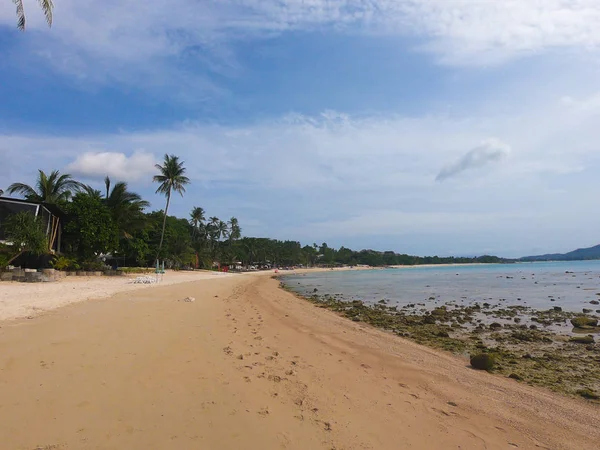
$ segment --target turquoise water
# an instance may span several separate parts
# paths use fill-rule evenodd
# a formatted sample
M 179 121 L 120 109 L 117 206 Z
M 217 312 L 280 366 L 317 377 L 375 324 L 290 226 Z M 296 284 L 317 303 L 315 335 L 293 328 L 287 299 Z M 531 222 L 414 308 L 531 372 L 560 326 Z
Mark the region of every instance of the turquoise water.
M 582 312 L 583 308 L 591 309 L 597 316 L 600 312 L 600 305 L 589 304 L 600 299 L 600 261 L 574 261 L 570 262 L 548 262 L 432 267 L 408 267 L 404 268 L 357 271 L 334 271 L 318 272 L 301 275 L 285 275 L 282 280 L 289 288 L 303 295 L 312 295 L 316 288 L 319 295 L 336 295 L 347 300 L 359 300 L 372 304 L 384 299 L 388 301 L 388 306 L 402 306 L 415 303 L 428 309 L 450 302 L 465 306 L 477 302 L 500 303 L 504 306 L 521 305 L 540 310 L 546 310 L 556 306 L 562 307 L 564 311 Z

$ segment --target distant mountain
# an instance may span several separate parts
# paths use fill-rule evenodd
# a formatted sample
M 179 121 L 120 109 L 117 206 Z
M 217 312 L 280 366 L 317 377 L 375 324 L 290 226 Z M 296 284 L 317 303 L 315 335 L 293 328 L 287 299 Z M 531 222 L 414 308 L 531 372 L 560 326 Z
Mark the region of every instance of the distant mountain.
M 591 260 L 600 259 L 600 244 L 592 247 L 579 249 L 563 254 L 558 253 L 524 257 L 519 259 L 519 261 L 562 261 L 585 260 Z

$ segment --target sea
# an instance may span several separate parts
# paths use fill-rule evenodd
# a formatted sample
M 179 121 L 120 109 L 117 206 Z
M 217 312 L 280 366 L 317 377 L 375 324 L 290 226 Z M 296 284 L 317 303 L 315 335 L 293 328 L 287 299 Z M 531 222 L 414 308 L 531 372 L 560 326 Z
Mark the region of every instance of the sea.
M 589 302 L 600 301 L 600 261 L 572 261 L 568 262 L 537 262 L 529 263 L 429 266 L 412 266 L 396 268 L 350 271 L 329 271 L 301 274 L 284 275 L 281 280 L 289 289 L 305 296 L 328 294 L 347 301 L 359 300 L 371 305 L 385 299 L 387 306 L 418 304 L 427 310 L 449 303 L 467 306 L 477 303 L 501 304 L 505 306 L 518 305 L 529 307 L 535 310 L 546 310 L 559 306 L 565 311 L 582 313 L 583 309 L 592 310 L 591 314 L 600 315 L 600 306 Z

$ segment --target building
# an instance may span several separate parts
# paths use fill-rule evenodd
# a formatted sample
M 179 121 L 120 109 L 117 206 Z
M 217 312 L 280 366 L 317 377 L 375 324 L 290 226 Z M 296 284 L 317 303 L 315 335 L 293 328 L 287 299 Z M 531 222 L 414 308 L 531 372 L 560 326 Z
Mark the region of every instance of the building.
M 3 224 L 10 216 L 24 211 L 30 212 L 41 219 L 48 241 L 49 253 L 60 253 L 61 249 L 61 240 L 63 225 L 65 214 L 55 205 L 42 202 L 36 202 L 20 199 L 5 197 L 0 197 L 0 243 L 11 244 L 7 240 Z

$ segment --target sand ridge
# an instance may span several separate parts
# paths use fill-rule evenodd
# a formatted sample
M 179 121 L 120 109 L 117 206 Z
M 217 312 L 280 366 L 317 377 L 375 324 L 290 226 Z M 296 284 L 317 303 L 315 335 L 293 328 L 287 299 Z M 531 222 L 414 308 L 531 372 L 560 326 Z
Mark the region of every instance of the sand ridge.
M 0 437 L 3 448 L 29 450 L 45 446 L 56 449 L 322 449 L 428 449 L 595 448 L 600 440 L 598 409 L 582 400 L 572 399 L 467 368 L 466 360 L 423 347 L 318 308 L 278 288 L 278 281 L 266 276 L 240 275 L 121 293 L 111 298 L 74 304 L 29 320 L 2 322 L 0 330 Z M 195 303 L 177 301 L 188 296 L 195 297 Z

